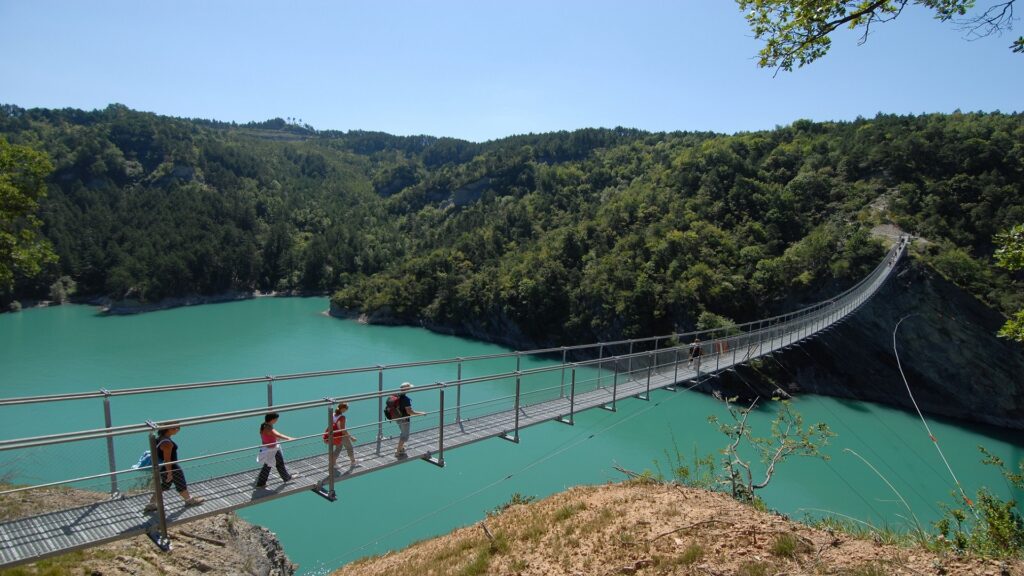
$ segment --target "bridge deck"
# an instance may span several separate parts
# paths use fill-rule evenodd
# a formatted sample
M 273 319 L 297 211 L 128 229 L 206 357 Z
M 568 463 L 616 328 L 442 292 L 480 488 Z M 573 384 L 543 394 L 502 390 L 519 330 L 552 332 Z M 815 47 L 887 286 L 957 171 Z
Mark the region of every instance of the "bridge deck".
M 6 566 L 128 537 L 157 531 L 157 517 L 141 512 L 151 496 L 146 493 L 0 523 L 0 566 Z M 294 479 L 284 484 L 271 483 L 265 488 L 254 488 L 254 470 L 189 483 L 190 493 L 207 499 L 201 506 L 187 507 L 175 496 L 165 493 L 166 519 L 169 526 L 186 522 L 313 489 L 325 478 L 327 455 L 323 454 L 287 462 Z M 335 484 L 380 469 L 437 455 L 439 428 L 434 427 L 412 433 L 406 447 L 408 458 L 394 457 L 398 437 L 390 437 L 357 446 L 355 450 L 358 466 L 335 477 Z M 444 429 L 444 451 L 514 432 L 516 425 L 514 408 L 480 417 L 446 425 Z M 519 408 L 519 429 L 570 416 L 570 398 L 564 397 Z M 577 412 L 609 404 L 613 401 L 612 376 L 606 376 L 603 387 L 577 394 L 572 410 Z M 646 368 L 637 378 L 617 383 L 614 389 L 616 400 L 642 395 L 648 391 Z M 652 371 L 649 390 L 657 390 L 677 383 L 674 364 Z M 722 356 L 718 371 L 732 367 L 734 355 L 739 365 L 758 353 L 752 348 Z M 693 380 L 697 375 L 694 369 L 681 362 L 678 371 L 678 382 Z M 778 339 L 774 348 L 781 348 L 795 341 L 796 335 Z M 347 456 L 341 455 L 338 463 L 339 469 L 347 469 Z M 717 372 L 713 365 L 706 371 L 702 368 L 701 375 Z

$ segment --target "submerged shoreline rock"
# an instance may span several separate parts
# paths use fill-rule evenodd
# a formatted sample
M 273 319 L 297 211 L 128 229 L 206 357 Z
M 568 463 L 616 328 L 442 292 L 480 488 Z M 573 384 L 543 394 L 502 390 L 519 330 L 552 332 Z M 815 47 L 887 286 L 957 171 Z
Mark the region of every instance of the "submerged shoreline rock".
M 163 299 L 155 302 L 142 302 L 133 299 L 113 300 L 105 298 L 89 302 L 101 306 L 101 313 L 108 315 L 127 315 L 201 304 L 220 303 L 250 299 L 255 297 L 254 293 L 248 292 L 229 292 L 224 294 L 202 296 L 196 295 Z
M 116 300 L 106 297 L 99 297 L 95 296 L 73 299 L 75 303 L 90 305 L 100 307 L 100 313 L 104 315 L 129 315 L 171 309 L 180 307 L 230 302 L 267 297 L 296 297 L 323 296 L 323 293 L 312 293 L 300 291 L 273 291 L 269 292 L 251 291 L 232 291 L 219 294 L 207 295 L 192 295 L 179 297 L 167 298 L 152 302 L 144 302 L 131 298 Z

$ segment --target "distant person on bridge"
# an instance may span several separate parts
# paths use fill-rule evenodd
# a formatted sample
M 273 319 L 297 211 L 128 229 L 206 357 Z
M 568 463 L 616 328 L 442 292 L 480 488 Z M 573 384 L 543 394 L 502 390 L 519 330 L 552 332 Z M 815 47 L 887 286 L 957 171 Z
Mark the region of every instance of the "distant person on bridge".
M 695 359 L 696 361 L 696 368 L 698 372 L 700 368 L 700 359 L 702 355 L 702 345 L 699 337 L 695 337 L 694 341 L 691 344 L 689 350 L 689 359 L 688 366 L 693 366 Z
M 330 442 L 333 444 L 332 453 L 332 459 L 337 465 L 337 459 L 343 447 L 346 450 L 350 461 L 350 469 L 354 468 L 357 464 L 354 454 L 353 441 L 357 440 L 346 431 L 346 418 L 345 413 L 349 407 L 347 403 L 342 402 L 338 404 L 333 414 L 331 427 L 325 431 L 323 438 L 325 443 Z M 337 473 L 336 466 L 333 471 Z
M 276 413 L 267 413 L 265 417 L 265 421 L 260 427 L 260 433 L 262 444 L 257 461 L 263 465 L 257 478 L 255 486 L 259 488 L 265 487 L 271 471 L 270 462 L 274 462 L 281 478 L 285 483 L 291 480 L 291 475 L 287 472 L 281 448 L 278 444 L 277 439 L 289 441 L 295 439 L 275 431 L 274 427 L 280 415 Z
M 181 430 L 178 424 L 170 424 L 160 429 L 157 434 L 156 455 L 161 480 L 159 490 L 166 490 L 173 484 L 186 506 L 192 506 L 200 504 L 205 500 L 201 497 L 194 497 L 189 494 L 183 471 L 177 463 L 178 457 L 178 445 L 170 438 Z M 157 511 L 156 491 L 155 490 L 150 501 L 143 510 L 147 513 Z
M 409 439 L 410 435 L 411 426 L 409 418 L 413 416 L 422 415 L 426 413 L 413 410 L 411 399 L 405 393 L 414 387 L 410 382 L 403 382 L 400 387 L 401 392 L 397 398 L 396 406 L 398 410 L 398 416 L 395 420 L 400 430 L 399 441 L 396 450 L 395 456 L 398 458 L 403 458 L 407 456 L 405 449 L 405 443 Z

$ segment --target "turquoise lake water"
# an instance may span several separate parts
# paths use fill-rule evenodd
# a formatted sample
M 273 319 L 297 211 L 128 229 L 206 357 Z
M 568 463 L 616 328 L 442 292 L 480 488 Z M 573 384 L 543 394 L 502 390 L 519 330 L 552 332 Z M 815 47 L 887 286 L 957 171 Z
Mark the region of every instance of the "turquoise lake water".
M 706 419 L 712 414 L 727 418 L 723 405 L 710 396 L 686 392 L 653 392 L 650 403 L 634 399 L 620 401 L 618 413 L 594 410 L 578 414 L 573 427 L 553 422 L 522 430 L 520 444 L 493 439 L 445 453 L 445 469 L 416 461 L 338 483 L 338 502 L 330 503 L 309 492 L 240 510 L 241 517 L 275 531 L 302 574 L 323 574 L 359 557 L 381 553 L 474 522 L 516 493 L 540 498 L 574 485 L 622 480 L 614 465 L 637 471 L 668 465 L 667 452 L 705 455 L 723 448 L 726 439 Z M 182 308 L 132 316 L 104 317 L 88 306 L 64 306 L 0 315 L 0 396 L 7 397 L 114 389 L 303 372 L 508 352 L 506 348 L 412 328 L 369 326 L 325 316 L 327 298 L 265 298 L 240 302 Z M 940 517 L 940 502 L 952 504 L 953 481 L 916 414 L 862 402 L 804 395 L 792 402 L 807 422 L 825 421 L 837 435 L 826 450 L 832 460 L 794 459 L 783 463 L 762 495 L 772 508 L 796 517 L 827 510 L 880 525 L 907 527 L 907 511 L 890 488 L 853 451 L 871 463 L 901 493 L 922 523 Z M 929 417 L 929 422 L 954 472 L 971 496 L 982 485 L 1003 496 L 1012 494 L 995 469 L 980 465 L 979 443 L 1012 463 L 1024 458 L 1024 438 L 1018 433 Z M 258 407 L 267 402 L 265 384 L 161 396 L 159 405 L 148 395 L 113 399 L 114 425 Z M 35 407 L 4 407 L 0 436 L 4 439 L 103 427 L 102 403 L 94 400 Z M 376 374 L 293 385 L 281 381 L 274 388 L 274 404 L 376 390 Z M 41 482 L 93 464 L 84 450 L 67 446 L 47 456 L 15 466 L 23 482 Z M 178 439 L 184 458 L 215 449 L 218 440 L 254 436 L 233 422 L 212 438 L 183 430 Z M 322 422 L 285 414 L 277 428 L 293 436 L 316 433 Z M 131 464 L 139 453 L 138 438 L 117 443 L 118 468 Z M 419 383 L 455 378 L 449 365 L 415 373 Z M 377 419 L 374 407 L 355 406 L 350 413 L 349 426 Z M 751 419 L 757 434 L 766 435 L 773 410 L 756 410 Z M 409 374 L 395 373 L 387 384 L 394 386 Z

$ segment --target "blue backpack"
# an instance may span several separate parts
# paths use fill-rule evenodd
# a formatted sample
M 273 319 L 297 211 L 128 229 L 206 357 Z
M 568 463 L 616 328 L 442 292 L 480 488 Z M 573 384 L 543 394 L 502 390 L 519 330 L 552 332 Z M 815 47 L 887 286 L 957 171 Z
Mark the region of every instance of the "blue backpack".
M 130 468 L 134 469 L 138 469 L 151 466 L 152 464 L 152 459 L 150 451 L 146 450 L 140 456 L 137 463 Z

